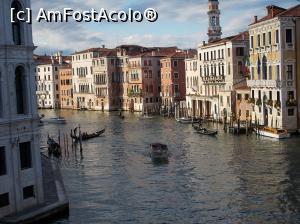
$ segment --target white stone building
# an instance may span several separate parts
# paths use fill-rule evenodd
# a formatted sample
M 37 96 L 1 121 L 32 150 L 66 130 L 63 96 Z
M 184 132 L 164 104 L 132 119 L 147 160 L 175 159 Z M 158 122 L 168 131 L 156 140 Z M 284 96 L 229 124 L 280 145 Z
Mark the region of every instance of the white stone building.
M 300 126 L 298 107 L 299 109 L 299 99 L 300 93 L 299 89 L 299 77 L 300 65 L 299 61 L 300 49 L 300 5 L 287 9 L 272 5 L 267 7 L 267 15 L 260 19 L 254 18 L 254 22 L 249 25 L 250 45 L 250 53 L 251 77 L 248 81 L 248 86 L 251 87 L 252 119 L 258 121 L 260 125 L 276 128 L 283 128 L 292 131 L 296 131 Z M 298 128 L 297 126 L 297 113 L 298 114 Z
M 94 78 L 93 63 L 93 59 L 99 57 L 101 51 L 105 51 L 108 49 L 104 48 L 93 48 L 89 49 L 79 52 L 75 52 L 72 56 L 72 63 L 73 85 L 74 109 L 84 109 L 95 110 L 95 91 Z
M 39 56 L 35 55 L 35 60 L 37 65 L 35 70 L 36 74 L 35 81 L 36 79 L 36 91 L 38 107 L 45 109 L 55 109 L 60 108 L 60 102 L 59 97 L 60 91 L 59 86 L 60 88 L 59 81 L 59 69 L 64 67 L 69 62 L 68 57 L 62 56 L 62 52 L 58 52 L 52 56 Z
M 194 71 L 188 71 L 188 76 L 193 78 L 192 83 L 190 79 L 187 85 L 187 104 L 189 111 L 192 111 L 192 115 L 195 115 L 217 120 L 223 119 L 225 113 L 229 119 L 236 112 L 235 103 L 235 88 L 239 88 L 242 86 L 246 86 L 246 62 L 248 58 L 248 51 L 249 37 L 248 32 L 243 32 L 233 36 L 221 38 L 221 32 L 219 16 L 220 14 L 218 6 L 220 2 L 216 1 L 209 1 L 209 28 L 208 37 L 210 41 L 208 43 L 204 42 L 198 47 L 197 65 L 197 69 L 192 68 Z M 196 63 L 194 59 L 188 59 L 185 63 Z M 199 73 L 196 78 L 195 72 Z M 197 89 L 194 88 L 196 85 Z
M 43 195 L 42 174 L 38 125 L 39 118 L 37 108 L 35 93 L 35 89 L 33 51 L 35 49 L 32 39 L 32 32 L 30 24 L 17 22 L 11 23 L 10 18 L 11 8 L 16 8 L 15 14 L 21 9 L 30 8 L 30 0 L 2 0 L 0 3 L 0 100 L 0 218 L 7 215 L 18 212 L 38 204 L 42 204 L 44 200 Z

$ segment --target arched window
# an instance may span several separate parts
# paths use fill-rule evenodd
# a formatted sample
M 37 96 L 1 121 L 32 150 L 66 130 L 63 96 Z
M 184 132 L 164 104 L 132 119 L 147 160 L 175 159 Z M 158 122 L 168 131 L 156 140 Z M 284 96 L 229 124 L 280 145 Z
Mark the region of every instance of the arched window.
M 26 96 L 27 94 L 26 89 L 25 72 L 23 67 L 19 66 L 18 66 L 15 71 L 15 84 L 16 96 L 17 114 L 25 114 L 26 112 Z
M 15 9 L 12 16 L 13 16 L 14 22 L 12 24 L 12 32 L 13 40 L 15 45 L 21 45 L 22 41 L 21 32 L 21 23 L 17 18 L 17 13 L 23 9 L 18 1 L 13 1 L 11 8 L 13 8 Z
M 265 56 L 264 56 L 262 60 L 262 68 L 263 80 L 267 80 L 267 60 Z

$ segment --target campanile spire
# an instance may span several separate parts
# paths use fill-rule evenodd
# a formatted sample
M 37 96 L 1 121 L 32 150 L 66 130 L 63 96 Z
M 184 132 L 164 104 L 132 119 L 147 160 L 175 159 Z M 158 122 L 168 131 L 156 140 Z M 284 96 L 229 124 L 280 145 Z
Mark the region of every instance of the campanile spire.
M 222 29 L 220 25 L 220 18 L 219 1 L 217 0 L 209 0 L 208 3 L 208 13 L 209 19 L 208 36 L 208 40 L 209 42 L 221 39 L 222 31 Z

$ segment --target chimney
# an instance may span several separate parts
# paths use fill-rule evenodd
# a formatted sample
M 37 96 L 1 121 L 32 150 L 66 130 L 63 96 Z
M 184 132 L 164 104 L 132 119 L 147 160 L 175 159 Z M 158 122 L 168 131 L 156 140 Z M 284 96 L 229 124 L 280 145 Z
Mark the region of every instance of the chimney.
M 102 48 L 105 48 L 105 45 L 102 45 Z
M 152 56 L 155 56 L 156 54 L 154 50 L 152 52 Z
M 257 23 L 258 19 L 258 17 L 256 16 L 254 16 L 254 23 Z
M 206 42 L 204 40 L 202 43 L 202 46 L 205 46 L 206 44 Z

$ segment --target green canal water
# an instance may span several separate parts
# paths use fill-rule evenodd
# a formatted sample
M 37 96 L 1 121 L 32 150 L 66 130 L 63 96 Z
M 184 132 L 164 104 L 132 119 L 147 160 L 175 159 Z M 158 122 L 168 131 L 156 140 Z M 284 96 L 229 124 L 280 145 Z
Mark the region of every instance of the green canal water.
M 80 124 L 82 131 L 92 132 L 107 127 L 104 136 L 83 143 L 83 157 L 70 148 L 68 155 L 63 155 L 59 162 L 69 196 L 70 204 L 70 214 L 69 218 L 56 221 L 55 223 L 187 223 L 235 223 L 249 224 L 266 223 L 291 224 L 300 223 L 300 137 L 296 136 L 290 139 L 281 141 L 264 138 L 258 138 L 254 135 L 250 136 L 234 136 L 221 130 L 217 137 L 201 136 L 195 133 L 191 125 L 179 124 L 172 119 L 158 118 L 143 120 L 137 115 L 125 114 L 126 119 L 122 120 L 114 113 L 107 113 L 82 111 L 50 111 L 44 110 L 39 113 L 51 118 L 57 114 L 64 117 L 68 120 L 66 125 L 50 124 L 41 127 L 41 146 L 46 145 L 47 134 L 57 136 L 59 132 L 69 134 L 71 129 Z M 171 155 L 169 163 L 160 165 L 153 164 L 149 156 L 149 143 L 160 142 L 168 145 Z

